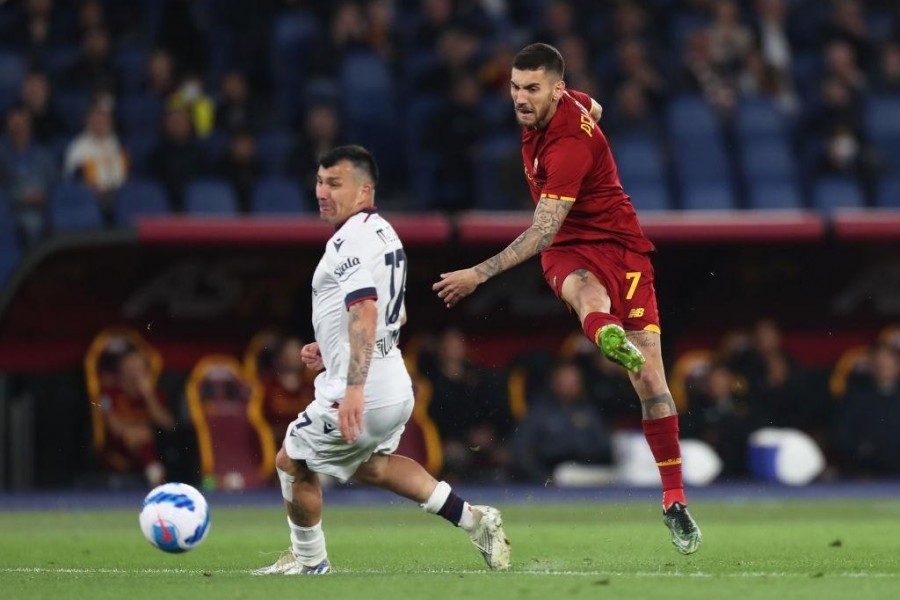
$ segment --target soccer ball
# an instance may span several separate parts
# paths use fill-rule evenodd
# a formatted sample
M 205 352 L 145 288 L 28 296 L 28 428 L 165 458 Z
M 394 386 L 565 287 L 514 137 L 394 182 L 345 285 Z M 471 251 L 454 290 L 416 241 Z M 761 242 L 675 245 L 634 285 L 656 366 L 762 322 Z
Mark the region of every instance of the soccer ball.
M 200 544 L 209 532 L 210 518 L 207 502 L 201 493 L 192 486 L 181 483 L 166 483 L 155 488 L 145 497 L 139 519 L 141 530 L 146 539 L 154 546 L 166 552 L 177 553 L 188 551 Z

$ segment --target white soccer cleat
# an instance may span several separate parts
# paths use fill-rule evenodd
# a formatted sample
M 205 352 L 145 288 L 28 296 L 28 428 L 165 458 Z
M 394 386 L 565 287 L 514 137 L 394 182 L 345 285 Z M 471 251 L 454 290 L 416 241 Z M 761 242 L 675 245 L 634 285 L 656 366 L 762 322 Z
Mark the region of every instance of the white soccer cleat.
M 317 565 L 313 566 L 306 566 L 297 561 L 291 550 L 285 552 L 271 565 L 254 570 L 252 574 L 257 576 L 276 575 L 322 575 L 330 573 L 331 569 L 329 561 L 326 559 Z
M 504 532 L 501 514 L 496 508 L 480 505 L 482 506 L 472 506 L 473 518 L 476 525 L 470 534 L 470 538 L 472 542 L 482 555 L 488 567 L 493 570 L 507 570 L 510 565 L 510 544 Z

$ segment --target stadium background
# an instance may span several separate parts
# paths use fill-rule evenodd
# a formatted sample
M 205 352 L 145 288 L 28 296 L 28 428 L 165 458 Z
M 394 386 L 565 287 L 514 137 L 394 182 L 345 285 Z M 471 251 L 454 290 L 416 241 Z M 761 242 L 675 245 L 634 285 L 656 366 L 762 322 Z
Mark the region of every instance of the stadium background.
M 855 464 L 837 451 L 833 440 L 842 422 L 842 380 L 867 373 L 866 346 L 880 340 L 897 344 L 900 173 L 900 16 L 893 2 L 775 0 L 756 2 L 647 0 L 642 2 L 488 1 L 259 2 L 219 1 L 71 2 L 36 0 L 0 5 L 0 108 L 16 112 L 25 81 L 34 70 L 48 76 L 52 114 L 36 143 L 57 173 L 46 176 L 39 228 L 21 220 L 17 189 L 6 178 L 0 208 L 0 402 L 0 487 L 23 489 L 104 484 L 92 447 L 91 409 L 83 361 L 94 338 L 109 327 L 130 327 L 161 353 L 164 387 L 183 424 L 181 443 L 170 458 L 173 473 L 196 481 L 198 460 L 184 392 L 190 370 L 212 352 L 242 358 L 256 333 L 273 329 L 310 336 L 308 282 L 328 230 L 317 223 L 310 184 L 316 150 L 338 142 L 362 143 L 373 150 L 384 172 L 377 203 L 396 221 L 411 258 L 405 352 L 427 354 L 438 334 L 451 325 L 464 331 L 472 359 L 495 378 L 497 411 L 515 413 L 508 391 L 515 375 L 525 374 L 527 392 L 540 388 L 548 365 L 578 328 L 545 288 L 535 261 L 499 278 L 452 312 L 444 309 L 429 290 L 438 272 L 467 265 L 498 250 L 528 224 L 530 204 L 521 174 L 518 137 L 506 92 L 509 61 L 517 48 L 535 39 L 558 44 L 569 62 L 568 85 L 589 92 L 606 107 L 602 124 L 648 235 L 659 247 L 656 263 L 667 363 L 685 410 L 692 411 L 688 387 L 702 392 L 714 358 L 752 344 L 751 330 L 764 317 L 777 322 L 797 376 L 777 397 L 793 404 L 763 422 L 802 427 L 815 436 L 830 462 L 826 477 L 896 476 L 896 464 Z M 95 101 L 112 102 L 116 133 L 128 155 L 128 178 L 120 188 L 100 195 L 61 168 L 69 145 L 83 127 L 86 111 Z M 193 134 L 167 146 L 162 128 L 175 112 L 189 117 Z M 765 397 L 746 396 L 756 413 L 772 406 Z M 176 150 L 184 170 L 174 169 L 159 157 Z M 240 153 L 232 141 L 249 138 L 252 151 Z M 222 84 L 244 80 L 247 97 Z M 9 160 L 10 132 L 4 130 L 2 159 Z

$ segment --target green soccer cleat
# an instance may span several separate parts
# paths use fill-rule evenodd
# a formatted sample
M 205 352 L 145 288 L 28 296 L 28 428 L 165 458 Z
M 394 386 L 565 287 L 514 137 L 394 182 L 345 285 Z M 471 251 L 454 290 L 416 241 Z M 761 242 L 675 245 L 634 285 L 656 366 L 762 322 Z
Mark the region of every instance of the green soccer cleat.
M 637 373 L 645 363 L 645 359 L 640 351 L 632 342 L 627 339 L 625 331 L 620 325 L 608 324 L 601 328 L 598 336 L 599 346 L 606 357 L 630 371 Z
M 672 538 L 672 543 L 681 554 L 688 555 L 697 551 L 702 540 L 702 535 L 699 528 L 689 513 L 686 507 L 680 503 L 675 502 L 664 513 L 664 522 L 671 532 Z

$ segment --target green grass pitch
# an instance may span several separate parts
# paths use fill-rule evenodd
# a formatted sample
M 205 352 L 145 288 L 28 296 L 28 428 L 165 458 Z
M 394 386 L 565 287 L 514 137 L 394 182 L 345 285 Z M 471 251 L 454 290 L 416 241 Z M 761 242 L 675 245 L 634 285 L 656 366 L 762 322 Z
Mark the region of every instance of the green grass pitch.
M 252 577 L 249 571 L 274 559 L 289 544 L 284 517 L 273 500 L 273 508 L 218 508 L 213 504 L 211 533 L 199 548 L 182 555 L 168 555 L 153 548 L 140 535 L 136 510 L 13 512 L 0 513 L 0 597 L 8 600 L 47 598 L 106 599 L 209 599 L 280 598 L 339 599 L 466 598 L 485 599 L 638 598 L 660 599 L 751 598 L 900 598 L 900 501 L 757 501 L 745 503 L 695 503 L 691 509 L 705 536 L 700 552 L 687 558 L 674 551 L 655 503 L 523 504 L 500 505 L 513 549 L 513 568 L 507 573 L 488 573 L 464 533 L 409 504 L 327 507 L 324 522 L 334 574 L 324 577 Z

